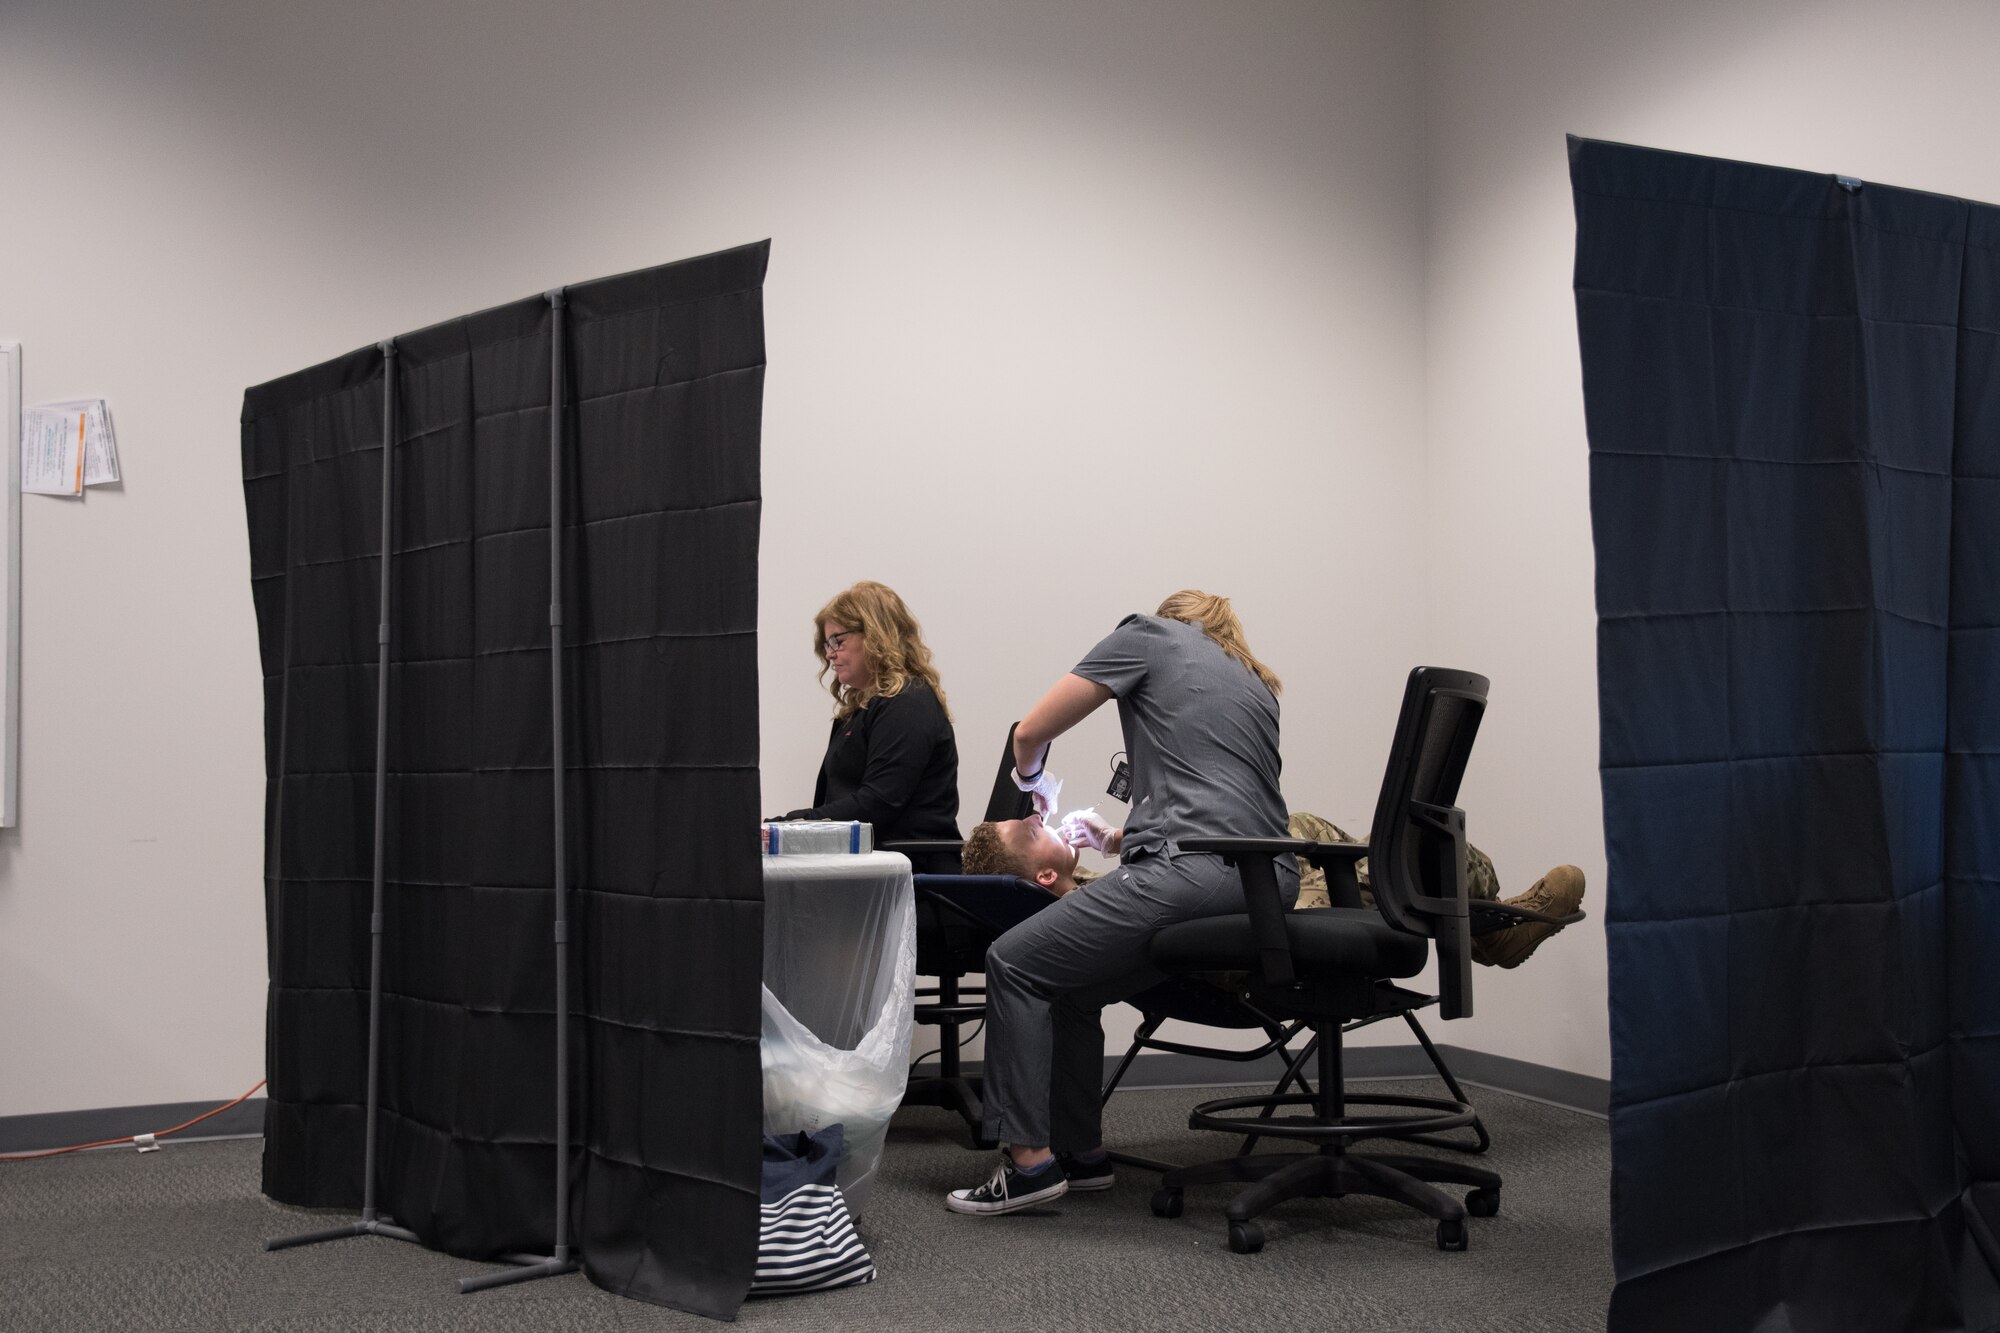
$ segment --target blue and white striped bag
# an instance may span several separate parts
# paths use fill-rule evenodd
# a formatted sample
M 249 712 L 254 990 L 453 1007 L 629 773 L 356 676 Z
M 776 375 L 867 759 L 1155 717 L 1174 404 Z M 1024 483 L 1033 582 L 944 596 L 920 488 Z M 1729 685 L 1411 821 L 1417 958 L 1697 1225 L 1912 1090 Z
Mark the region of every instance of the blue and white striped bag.
M 835 1179 L 844 1141 L 843 1125 L 833 1124 L 816 1131 L 763 1136 L 762 1198 L 758 1260 L 749 1295 L 756 1297 L 826 1290 L 872 1281 L 877 1274 L 871 1258 L 856 1232 Z

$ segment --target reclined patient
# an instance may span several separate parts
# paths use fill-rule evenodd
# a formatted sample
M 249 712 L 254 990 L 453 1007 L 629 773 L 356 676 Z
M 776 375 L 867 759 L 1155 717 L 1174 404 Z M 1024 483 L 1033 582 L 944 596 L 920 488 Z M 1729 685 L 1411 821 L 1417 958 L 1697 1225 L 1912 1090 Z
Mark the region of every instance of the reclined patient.
M 961 861 L 966 874 L 1009 874 L 1035 883 L 1058 895 L 1083 887 L 1099 876 L 1078 863 L 1081 845 L 1116 854 L 1116 832 L 1091 815 L 1080 827 L 1077 846 L 1036 817 L 976 824 L 965 843 Z M 1553 868 L 1524 893 L 1503 901 L 1493 863 L 1483 851 L 1467 844 L 1467 894 L 1475 900 L 1502 901 L 1546 914 L 1560 917 L 1576 910 L 1584 896 L 1585 880 L 1580 868 L 1565 864 Z M 1472 938 L 1472 957 L 1481 964 L 1515 968 L 1562 926 L 1526 920 L 1514 926 Z M 1308 812 L 1294 812 L 1289 816 L 1287 832 L 1293 838 L 1329 843 L 1358 841 L 1330 821 Z M 1302 861 L 1298 908 L 1326 907 L 1329 903 L 1325 873 Z M 1374 906 L 1366 858 L 1356 865 L 1364 905 Z

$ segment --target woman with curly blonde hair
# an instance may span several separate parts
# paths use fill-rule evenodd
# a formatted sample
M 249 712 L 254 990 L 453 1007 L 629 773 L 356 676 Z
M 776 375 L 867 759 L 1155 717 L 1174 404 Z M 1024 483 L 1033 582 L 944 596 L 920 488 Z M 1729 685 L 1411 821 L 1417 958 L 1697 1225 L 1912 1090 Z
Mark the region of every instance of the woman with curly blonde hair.
M 879 581 L 861 581 L 833 597 L 814 618 L 813 651 L 820 660 L 820 676 L 837 703 L 828 748 L 817 779 L 812 806 L 787 813 L 785 819 L 857 820 L 874 825 L 875 842 L 958 838 L 957 751 L 941 681 L 917 621 L 899 595 Z

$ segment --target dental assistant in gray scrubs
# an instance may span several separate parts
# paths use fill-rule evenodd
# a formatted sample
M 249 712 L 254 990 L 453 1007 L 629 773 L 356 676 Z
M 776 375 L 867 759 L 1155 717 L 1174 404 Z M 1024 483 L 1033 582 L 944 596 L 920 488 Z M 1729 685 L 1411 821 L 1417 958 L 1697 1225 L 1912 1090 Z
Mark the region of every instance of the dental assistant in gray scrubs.
M 1067 894 L 996 941 L 987 954 L 984 1133 L 1002 1142 L 1000 1161 L 984 1183 L 946 1195 L 953 1212 L 988 1216 L 1033 1206 L 1071 1191 L 1109 1189 L 1113 1172 L 1101 1145 L 1102 1008 L 1163 979 L 1146 959 L 1151 935 L 1171 923 L 1244 910 L 1239 878 L 1216 855 L 1179 851 L 1179 840 L 1199 836 L 1284 837 L 1288 810 L 1280 789 L 1278 679 L 1250 651 L 1229 599 L 1190 590 L 1169 596 L 1154 616 L 1129 615 L 1032 708 L 1015 732 L 1015 781 L 1034 796 L 1038 814 L 1049 817 L 1056 785 L 1042 765 L 1050 743 L 1108 700 L 1116 699 L 1134 786 L 1125 828 L 1113 830 L 1092 816 L 1070 821 L 1071 837 L 1119 858 L 1119 866 L 1082 891 Z M 1288 905 L 1297 895 L 1297 870 L 1290 857 L 1280 859 L 1280 886 Z

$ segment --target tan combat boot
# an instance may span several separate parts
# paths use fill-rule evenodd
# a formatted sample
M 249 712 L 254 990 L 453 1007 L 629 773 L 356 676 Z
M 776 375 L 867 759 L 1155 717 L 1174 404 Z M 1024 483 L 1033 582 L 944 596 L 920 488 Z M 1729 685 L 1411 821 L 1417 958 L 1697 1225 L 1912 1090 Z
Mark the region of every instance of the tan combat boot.
M 1471 949 L 1473 959 L 1481 964 L 1510 968 L 1518 966 L 1546 939 L 1561 929 L 1560 925 L 1534 921 L 1524 921 L 1511 927 L 1473 938 Z M 1577 909 L 1584 895 L 1585 879 L 1580 869 L 1571 865 L 1560 865 L 1548 872 L 1527 891 L 1503 902 L 1551 916 L 1565 916 Z

